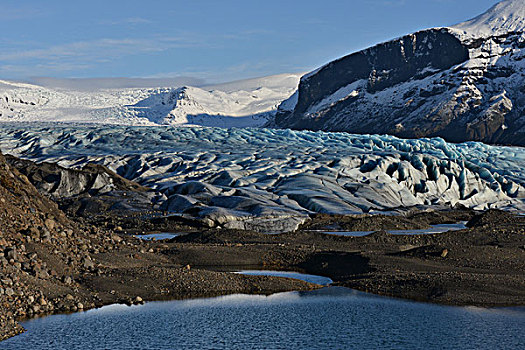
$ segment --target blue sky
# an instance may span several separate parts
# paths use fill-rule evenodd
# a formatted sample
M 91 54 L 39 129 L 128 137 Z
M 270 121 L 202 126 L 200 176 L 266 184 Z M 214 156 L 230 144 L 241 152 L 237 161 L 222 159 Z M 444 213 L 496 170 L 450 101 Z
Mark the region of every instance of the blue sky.
M 0 79 L 26 80 L 35 77 L 79 78 L 94 77 L 138 77 L 157 78 L 181 76 L 193 77 L 211 82 L 224 81 L 289 72 L 299 72 L 311 70 L 335 58 L 389 39 L 429 27 L 451 25 L 476 16 L 495 4 L 498 0 L 333 0 L 303 0 L 299 1 L 275 0 L 167 0 L 151 1 L 119 0 L 62 1 L 54 0 L 2 0 L 0 15 Z

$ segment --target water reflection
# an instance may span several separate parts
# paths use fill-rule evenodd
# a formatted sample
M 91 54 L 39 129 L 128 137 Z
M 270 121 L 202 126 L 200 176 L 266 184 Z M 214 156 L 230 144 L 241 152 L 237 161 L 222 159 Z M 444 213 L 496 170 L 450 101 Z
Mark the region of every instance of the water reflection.
M 396 349 L 466 349 L 524 348 L 525 309 L 481 309 L 448 307 L 410 302 L 374 296 L 339 287 L 329 287 L 317 291 L 282 293 L 269 296 L 233 295 L 215 298 L 152 303 L 129 307 L 118 305 L 71 315 L 60 315 L 24 322 L 28 332 L 0 344 L 0 349 L 240 349 L 339 349 L 346 348 L 369 349 L 381 348 Z

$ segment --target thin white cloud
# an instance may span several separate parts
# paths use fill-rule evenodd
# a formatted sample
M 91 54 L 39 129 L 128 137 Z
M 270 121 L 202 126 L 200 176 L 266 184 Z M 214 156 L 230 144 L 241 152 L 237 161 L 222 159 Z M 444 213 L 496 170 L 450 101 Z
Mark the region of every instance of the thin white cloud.
M 0 65 L 0 72 L 4 73 L 5 74 L 17 74 L 22 73 L 26 71 L 26 67 L 21 66 L 4 64 L 5 65 Z
M 0 12 L 0 21 L 12 21 L 32 19 L 43 16 L 47 15 L 47 11 L 43 9 L 36 6 L 32 6 L 20 5 L 14 6 L 10 4 L 2 4 Z
M 22 77 L 60 74 L 77 75 L 81 72 L 94 69 L 101 64 L 110 63 L 128 56 L 160 52 L 178 48 L 187 48 L 206 44 L 197 40 L 191 40 L 187 37 L 154 37 L 152 38 L 123 38 L 117 39 L 109 38 L 87 41 L 82 41 L 33 49 L 23 49 L 19 45 L 11 46 L 0 51 L 0 75 L 6 77 Z
M 131 17 L 129 18 L 117 19 L 115 20 L 101 21 L 100 24 L 107 25 L 116 25 L 114 26 L 123 25 L 134 25 L 149 24 L 153 22 L 145 18 L 139 17 Z
M 20 76 L 27 77 L 28 73 L 35 75 L 55 73 L 63 73 L 80 71 L 93 68 L 93 65 L 85 64 L 69 63 L 61 61 L 62 62 L 48 62 L 48 63 L 32 65 L 29 67 L 25 65 L 0 65 L 0 75 L 9 77 Z
M 189 31 L 176 33 L 178 35 L 153 35 L 148 37 L 104 38 L 49 45 L 44 47 L 42 43 L 31 41 L 7 41 L 3 38 L 5 44 L 0 52 L 0 63 L 4 64 L 0 69 L 1 74 L 8 77 L 48 76 L 57 73 L 67 73 L 73 75 L 82 75 L 82 71 L 92 70 L 101 65 L 110 63 L 131 56 L 154 54 L 172 50 L 194 48 L 205 48 L 209 50 L 221 49 L 228 42 L 232 40 L 251 40 L 254 36 L 270 34 L 272 31 L 251 30 L 237 33 L 230 37 L 226 35 L 217 33 L 201 34 Z M 237 67 L 231 74 L 241 74 L 242 67 Z M 188 71 L 169 75 L 187 75 Z M 206 79 L 209 74 L 197 75 Z M 224 76 L 220 72 L 216 75 Z M 190 76 L 194 76 L 190 71 Z
M 182 71 L 164 72 L 147 76 L 147 78 L 159 78 L 168 77 L 187 76 L 198 77 L 206 81 L 206 85 L 210 85 L 229 81 L 245 79 L 251 77 L 257 77 L 268 76 L 283 73 L 312 71 L 314 67 L 307 67 L 307 68 L 290 63 L 284 63 L 271 60 L 255 62 L 244 62 L 219 69 L 207 70 L 203 70 L 198 67 L 185 67 L 186 69 Z
M 4 50 L 0 55 L 0 60 L 5 61 L 16 61 L 36 59 L 42 61 L 69 59 L 73 58 L 80 59 L 84 58 L 90 61 L 101 59 L 118 58 L 127 55 L 151 52 L 160 52 L 175 48 L 181 48 L 201 45 L 197 42 L 189 41 L 185 38 L 173 37 L 157 37 L 155 38 L 124 38 L 118 39 L 106 38 L 89 41 L 82 41 L 36 49 L 22 50 Z

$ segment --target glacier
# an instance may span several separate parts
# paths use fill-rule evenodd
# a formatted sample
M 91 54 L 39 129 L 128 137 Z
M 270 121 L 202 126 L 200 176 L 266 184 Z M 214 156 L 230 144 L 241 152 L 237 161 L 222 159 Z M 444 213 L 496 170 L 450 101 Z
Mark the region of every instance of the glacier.
M 155 191 L 155 208 L 200 222 L 207 226 L 246 229 L 268 232 L 293 231 L 313 213 L 343 214 L 348 215 L 361 214 L 398 213 L 411 207 L 425 208 L 462 206 L 479 210 L 497 208 L 525 212 L 525 149 L 520 147 L 490 146 L 479 142 L 449 143 L 440 138 L 402 139 L 392 136 L 250 128 L 231 128 L 175 127 L 40 123 L 5 123 L 0 126 L 0 149 L 5 153 L 38 162 L 55 162 L 64 167 L 76 169 L 91 163 L 104 165 L 119 175 Z
M 295 92 L 302 74 L 283 74 L 205 86 L 181 86 L 146 88 L 115 88 L 67 89 L 0 80 L 0 122 L 73 122 L 132 125 L 160 125 L 230 127 L 260 127 L 273 118 L 280 103 Z

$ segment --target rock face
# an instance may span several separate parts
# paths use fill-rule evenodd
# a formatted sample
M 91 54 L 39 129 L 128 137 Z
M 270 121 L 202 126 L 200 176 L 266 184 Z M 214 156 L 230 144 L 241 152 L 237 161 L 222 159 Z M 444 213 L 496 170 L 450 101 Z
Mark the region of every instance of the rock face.
M 372 48 L 352 54 L 330 63 L 313 74 L 305 76 L 302 80 L 298 91 L 300 97 L 295 108 L 296 113 L 305 113 L 310 107 L 323 101 L 327 95 L 332 95 L 349 84 L 357 82 L 366 83 L 360 87 L 371 94 L 410 80 L 419 73 L 426 70 L 427 75 L 437 71 L 445 70 L 468 59 L 468 51 L 459 40 L 445 30 L 429 30 L 406 36 L 396 40 L 378 45 Z M 358 86 L 350 92 L 357 90 Z
M 50 197 L 55 201 L 60 203 L 61 208 L 69 213 L 82 216 L 96 214 L 102 211 L 126 212 L 135 211 L 145 211 L 152 210 L 156 207 L 156 203 L 160 194 L 126 179 L 116 174 L 104 166 L 95 164 L 87 164 L 80 169 L 70 169 L 62 167 L 56 164 L 44 162 L 40 164 L 10 156 L 6 156 L 7 162 L 27 177 L 30 182 L 43 194 Z
M 472 140 L 494 143 L 525 145 L 525 61 L 525 36 L 520 18 L 525 6 L 519 1 L 506 1 L 489 11 L 489 15 L 449 28 L 432 29 L 419 32 L 346 56 L 304 76 L 295 95 L 281 105 L 272 126 L 287 128 L 332 131 L 344 131 L 354 133 L 385 133 L 408 138 L 433 137 L 438 136 L 453 142 L 459 142 Z M 514 15 L 511 22 L 496 19 L 509 17 L 508 12 Z

